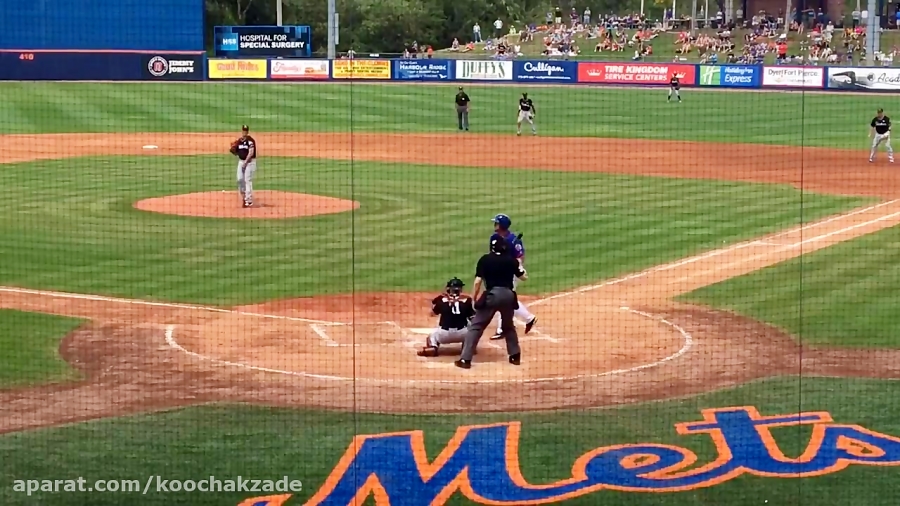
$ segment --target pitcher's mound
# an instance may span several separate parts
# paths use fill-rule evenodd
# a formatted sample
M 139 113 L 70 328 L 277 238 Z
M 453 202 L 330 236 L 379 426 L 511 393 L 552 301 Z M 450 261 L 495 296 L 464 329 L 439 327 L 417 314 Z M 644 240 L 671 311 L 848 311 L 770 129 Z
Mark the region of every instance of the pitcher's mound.
M 254 191 L 254 206 L 250 208 L 243 208 L 237 190 L 224 192 L 220 191 L 186 194 L 147 199 L 136 202 L 133 206 L 140 210 L 181 216 L 229 218 L 281 219 L 338 213 L 352 210 L 360 207 L 358 202 L 336 198 L 308 194 L 274 191 Z

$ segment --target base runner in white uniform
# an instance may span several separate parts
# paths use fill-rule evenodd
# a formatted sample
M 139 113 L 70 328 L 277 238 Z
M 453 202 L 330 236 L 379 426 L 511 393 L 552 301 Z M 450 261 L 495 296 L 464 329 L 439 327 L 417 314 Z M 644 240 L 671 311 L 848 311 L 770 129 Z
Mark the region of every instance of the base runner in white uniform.
M 889 117 L 885 116 L 883 109 L 878 108 L 876 117 L 873 118 L 870 124 L 871 128 L 870 135 L 873 139 L 870 152 L 869 162 L 873 163 L 879 145 L 884 142 L 890 164 L 894 162 L 893 151 L 890 142 L 891 121 Z
M 426 346 L 417 352 L 417 356 L 430 357 L 435 357 L 439 355 L 439 350 L 442 345 L 457 343 L 462 344 L 467 333 L 467 326 L 471 318 L 475 315 L 474 302 L 470 297 L 462 294 L 464 284 L 458 277 L 447 281 L 445 293 L 436 297 L 432 301 L 432 313 L 440 317 L 438 327 L 427 338 Z

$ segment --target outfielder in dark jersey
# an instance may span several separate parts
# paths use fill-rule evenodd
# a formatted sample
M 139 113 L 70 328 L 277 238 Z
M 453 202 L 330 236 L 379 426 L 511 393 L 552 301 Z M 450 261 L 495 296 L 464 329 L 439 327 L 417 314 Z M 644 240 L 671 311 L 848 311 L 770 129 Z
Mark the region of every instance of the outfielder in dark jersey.
M 432 300 L 432 313 L 440 317 L 438 327 L 427 338 L 426 346 L 416 354 L 420 356 L 435 357 L 439 355 L 439 349 L 441 345 L 456 343 L 463 343 L 467 330 L 468 321 L 475 315 L 473 299 L 461 293 L 465 284 L 458 278 L 453 278 L 447 282 L 445 292 Z
M 536 113 L 536 109 L 531 99 L 529 99 L 527 93 L 523 93 L 519 101 L 517 123 L 517 136 L 521 135 L 521 126 L 523 121 L 527 121 L 531 126 L 532 134 L 536 136 L 536 128 L 534 122 L 534 118 Z
M 876 115 L 872 120 L 870 124 L 872 141 L 869 160 L 870 163 L 874 162 L 875 156 L 879 145 L 884 143 L 888 156 L 889 162 L 894 164 L 893 150 L 890 141 L 891 129 L 892 125 L 889 117 L 885 115 L 883 109 L 879 108 Z
M 680 94 L 680 81 L 681 75 L 677 73 L 673 73 L 670 78 L 670 88 L 668 93 L 667 102 L 671 101 L 673 93 L 676 97 L 679 103 L 682 101 Z

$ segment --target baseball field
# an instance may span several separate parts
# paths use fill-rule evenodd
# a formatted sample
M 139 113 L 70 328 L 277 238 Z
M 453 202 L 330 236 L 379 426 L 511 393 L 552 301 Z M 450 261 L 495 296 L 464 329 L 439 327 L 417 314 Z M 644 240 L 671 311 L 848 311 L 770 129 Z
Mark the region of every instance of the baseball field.
M 879 106 L 897 117 L 886 96 L 683 90 L 684 103 L 667 103 L 665 89 L 469 86 L 472 131 L 457 131 L 452 86 L 361 84 L 126 84 L 0 83 L 3 209 L 0 218 L 0 504 L 105 505 L 377 506 L 570 504 L 703 505 L 801 504 L 894 505 L 900 486 L 900 382 L 900 298 L 900 171 L 883 154 L 868 164 L 868 125 Z M 502 341 L 483 340 L 471 370 L 455 369 L 453 352 L 427 359 L 414 353 L 435 323 L 428 303 L 454 275 L 471 287 L 476 259 L 485 252 L 496 213 L 507 213 L 524 238 L 529 276 L 519 293 L 540 321 L 523 340 L 523 365 L 508 365 Z M 258 144 L 255 207 L 242 209 L 236 190 L 234 158 L 227 151 L 245 123 Z M 523 90 L 536 104 L 538 136 L 515 137 L 516 103 Z

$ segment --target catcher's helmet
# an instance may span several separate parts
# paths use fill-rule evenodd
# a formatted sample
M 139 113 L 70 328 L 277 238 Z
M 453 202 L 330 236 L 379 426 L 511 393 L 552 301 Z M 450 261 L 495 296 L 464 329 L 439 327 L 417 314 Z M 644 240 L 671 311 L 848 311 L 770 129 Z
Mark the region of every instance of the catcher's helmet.
M 499 226 L 503 230 L 508 230 L 511 225 L 511 219 L 507 215 L 503 214 L 498 214 L 492 219 L 493 223 Z
M 453 295 L 460 295 L 464 286 L 464 282 L 455 277 L 447 282 L 446 287 L 446 293 Z

